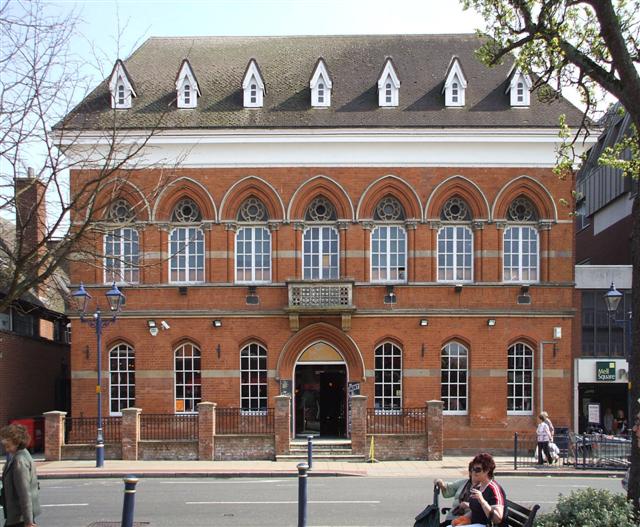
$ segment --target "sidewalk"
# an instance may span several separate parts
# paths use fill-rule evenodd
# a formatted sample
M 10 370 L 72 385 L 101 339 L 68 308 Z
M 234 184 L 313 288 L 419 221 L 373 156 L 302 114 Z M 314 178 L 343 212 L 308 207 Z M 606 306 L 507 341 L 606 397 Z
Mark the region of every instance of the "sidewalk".
M 95 467 L 95 461 L 80 461 L 74 460 L 49 462 L 41 460 L 36 460 L 38 475 L 40 479 L 119 477 L 133 474 L 139 477 L 280 477 L 297 476 L 297 462 L 251 461 L 134 461 L 106 460 L 104 467 L 99 469 Z M 470 456 L 447 456 L 441 461 L 387 461 L 376 463 L 314 462 L 312 472 L 314 476 L 404 477 L 453 479 L 465 477 Z M 513 459 L 507 456 L 495 458 L 497 466 L 496 477 L 513 476 L 615 477 L 623 477 L 624 471 L 590 470 L 576 470 L 570 467 L 545 467 L 540 469 L 529 467 L 513 470 Z

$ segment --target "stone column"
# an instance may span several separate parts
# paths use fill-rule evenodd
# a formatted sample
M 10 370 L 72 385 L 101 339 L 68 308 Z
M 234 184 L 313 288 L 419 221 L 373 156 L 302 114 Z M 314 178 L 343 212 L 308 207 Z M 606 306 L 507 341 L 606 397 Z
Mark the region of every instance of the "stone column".
M 121 437 L 122 455 L 122 459 L 134 461 L 138 460 L 139 453 L 140 431 L 140 415 L 142 410 L 138 408 L 127 408 L 122 410 Z
M 64 444 L 64 424 L 66 412 L 56 411 L 51 411 L 43 414 L 45 419 L 45 436 L 44 440 L 45 450 L 45 461 L 60 461 L 62 458 L 62 447 Z
M 289 454 L 291 434 L 290 429 L 291 425 L 290 416 L 290 407 L 291 397 L 288 395 L 280 395 L 275 397 L 275 450 L 276 456 Z
M 351 398 L 351 435 L 352 451 L 354 455 L 365 455 L 367 451 L 366 439 L 367 423 L 367 403 L 368 397 L 361 395 L 353 395 Z
M 427 410 L 427 460 L 430 461 L 442 460 L 443 454 L 443 402 L 439 400 L 432 400 L 426 402 Z
M 215 458 L 215 445 L 216 423 L 216 411 L 217 403 L 209 402 L 202 402 L 197 405 L 198 413 L 198 459 L 201 460 L 213 461 Z

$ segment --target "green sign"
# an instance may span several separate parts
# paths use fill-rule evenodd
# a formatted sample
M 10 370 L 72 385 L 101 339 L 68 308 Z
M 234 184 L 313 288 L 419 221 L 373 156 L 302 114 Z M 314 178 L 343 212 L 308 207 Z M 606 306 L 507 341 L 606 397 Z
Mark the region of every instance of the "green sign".
M 600 362 L 596 362 L 596 381 L 616 381 L 616 362 L 602 361 Z

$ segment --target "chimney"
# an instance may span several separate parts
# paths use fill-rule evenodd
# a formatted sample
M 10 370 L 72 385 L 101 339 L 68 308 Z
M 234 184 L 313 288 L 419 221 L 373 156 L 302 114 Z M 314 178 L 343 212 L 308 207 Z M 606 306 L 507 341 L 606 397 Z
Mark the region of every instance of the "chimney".
M 18 236 L 22 236 L 22 247 L 21 254 L 29 253 L 37 247 L 45 239 L 47 231 L 46 220 L 45 186 L 34 174 L 34 169 L 29 167 L 26 177 L 15 178 L 16 213 L 16 244 Z M 43 256 L 47 250 L 45 246 L 38 248 L 38 256 Z

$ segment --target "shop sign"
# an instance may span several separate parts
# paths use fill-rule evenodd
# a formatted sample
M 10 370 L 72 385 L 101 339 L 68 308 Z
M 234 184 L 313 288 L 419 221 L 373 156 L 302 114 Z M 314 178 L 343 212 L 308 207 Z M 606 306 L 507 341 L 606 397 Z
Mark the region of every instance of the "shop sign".
M 616 363 L 608 361 L 597 361 L 596 364 L 596 381 L 616 381 Z

